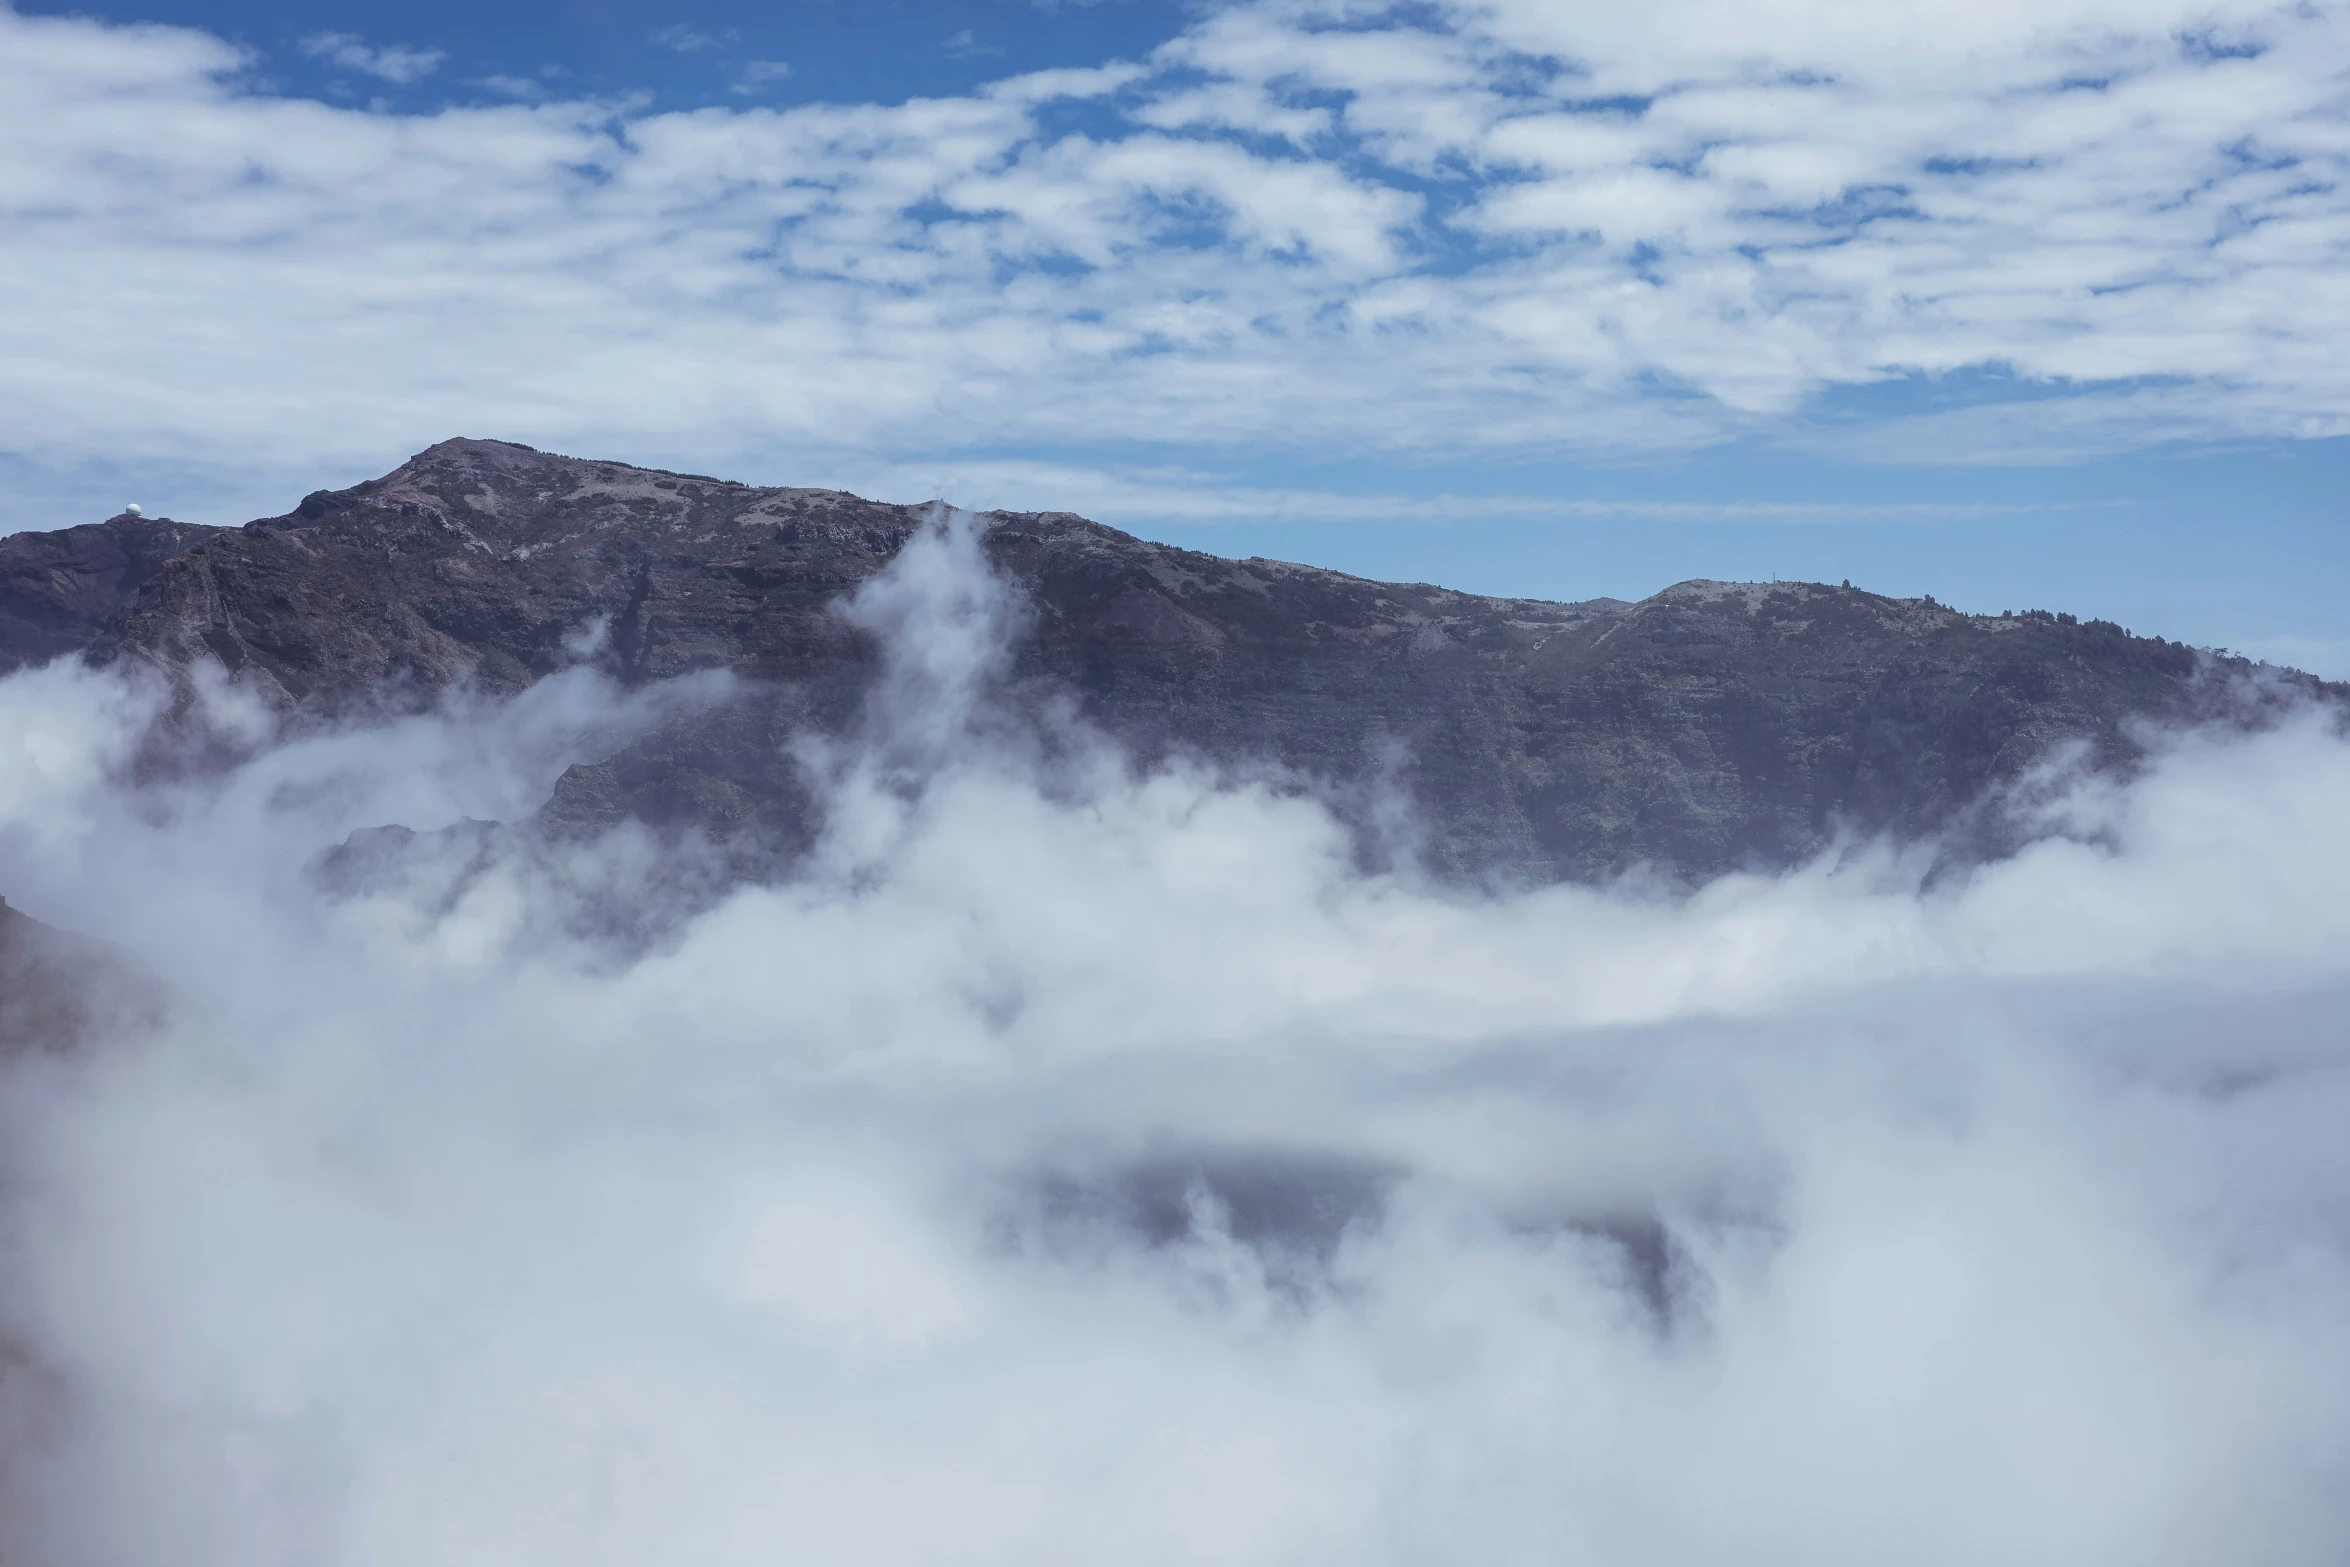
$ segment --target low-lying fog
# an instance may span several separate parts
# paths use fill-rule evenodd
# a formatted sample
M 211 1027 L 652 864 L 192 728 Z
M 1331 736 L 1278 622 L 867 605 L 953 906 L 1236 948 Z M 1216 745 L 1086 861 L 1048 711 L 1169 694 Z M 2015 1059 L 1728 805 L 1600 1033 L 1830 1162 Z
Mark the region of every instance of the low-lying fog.
M 0 1558 L 29 1567 L 481 1567 L 1152 1564 L 2340 1564 L 2350 1552 L 2350 744 L 2315 713 L 2255 735 L 2177 735 L 2130 785 L 2050 775 L 2037 805 L 2067 830 L 2011 861 L 1921 886 L 1925 856 L 1862 846 L 1784 877 L 1483 896 L 1356 870 L 1345 835 L 1311 799 L 1193 769 L 1141 775 L 1063 720 L 1048 735 L 989 701 L 1018 614 L 958 522 L 918 543 L 851 608 L 891 649 L 867 734 L 803 752 L 831 803 L 831 834 L 798 879 L 708 901 L 688 851 L 631 833 L 581 846 L 431 828 L 526 815 L 561 772 L 717 684 L 624 696 L 580 670 L 498 706 L 273 745 L 265 718 L 216 681 L 209 722 L 255 747 L 229 774 L 124 783 L 157 693 L 66 664 L 0 682 L 0 891 L 33 915 L 131 947 L 181 998 L 164 1025 L 6 1067 L 0 1199 Z M 353 830 L 394 821 L 426 833 L 338 892 L 318 858 Z M 609 940 L 616 910 L 654 942 Z

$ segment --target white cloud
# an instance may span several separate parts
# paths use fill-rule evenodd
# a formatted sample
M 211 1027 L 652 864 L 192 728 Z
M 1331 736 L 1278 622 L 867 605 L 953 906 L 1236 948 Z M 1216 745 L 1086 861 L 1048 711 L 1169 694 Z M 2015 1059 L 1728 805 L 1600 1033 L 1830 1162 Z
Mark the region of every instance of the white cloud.
M 1335 131 L 1336 115 L 1328 106 L 1287 106 L 1261 84 L 1224 83 L 1171 92 L 1140 105 L 1133 116 L 1137 123 L 1171 131 L 1207 128 L 1244 131 L 1303 145 Z
M 1932 524 L 2110 509 L 2127 503 L 2108 501 L 2014 503 L 1698 501 L 1525 493 L 1440 493 L 1283 488 L 1251 483 L 1224 471 L 1168 465 L 1109 469 L 1063 462 L 968 459 L 926 464 L 859 463 L 826 470 L 824 483 L 861 494 L 942 498 L 980 510 L 1074 512 L 1138 525 L 1291 522 L 1623 519 L 1651 522 L 1858 525 Z
M 338 32 L 319 32 L 302 39 L 303 52 L 350 70 L 362 72 L 399 85 L 411 84 L 432 73 L 446 57 L 446 51 L 402 45 L 370 45 L 360 35 Z
M 0 1379 L 0 1412 L 44 1431 L 0 1479 L 0 1545 L 24 1559 L 238 1563 L 891 1563 L 1704 1560 L 2097 1566 L 2240 1556 L 2316 1567 L 2350 1545 L 2344 1118 L 2349 744 L 2315 714 L 2260 735 L 2179 735 L 2128 785 L 2053 777 L 2048 808 L 2081 835 L 1931 889 L 1891 853 L 1724 881 L 1685 899 L 1576 887 L 1492 900 L 1356 872 L 1318 806 L 1188 767 L 1136 773 L 1071 730 L 1033 749 L 988 701 L 1017 606 L 973 569 L 968 538 L 916 548 L 852 612 L 883 638 L 885 695 L 859 742 L 816 759 L 836 829 L 804 874 L 707 908 L 631 959 L 577 934 L 599 895 L 658 911 L 661 858 L 636 838 L 436 867 L 339 904 L 310 891 L 302 866 L 356 824 L 512 813 L 572 757 L 644 720 L 574 676 L 497 710 L 299 740 L 211 782 L 107 782 L 148 707 L 69 667 L 0 681 L 0 752 L 0 878 L 15 903 L 132 943 L 188 997 L 168 1028 L 63 1062 L 14 1056 L 0 1072 L 9 1154 L 0 1327 L 43 1371 Z
M 737 33 L 731 28 L 718 33 L 705 32 L 688 24 L 677 23 L 659 29 L 650 34 L 650 41 L 661 47 L 681 53 L 695 53 L 723 47 L 737 39 Z
M 1025 103 L 1036 103 L 1058 100 L 1076 101 L 1104 97 L 1131 83 L 1144 79 L 1149 74 L 1144 67 L 1128 62 L 1115 62 L 1101 66 L 1050 69 L 998 80 L 981 89 L 981 96 Z
M 1265 452 L 1624 454 L 1738 439 L 1871 442 L 1868 420 L 1815 432 L 1808 411 L 1824 388 L 1993 367 L 2055 397 L 1953 416 L 2002 431 L 1967 450 L 2120 450 L 2155 439 L 2328 434 L 2350 426 L 2344 27 L 2330 8 L 2000 10 L 1902 28 L 1796 3 L 1747 13 L 1688 2 L 1631 18 L 1544 7 L 1459 8 L 1424 26 L 1269 3 L 1222 9 L 1148 61 L 1014 78 L 970 98 L 659 114 L 598 102 L 369 114 L 236 90 L 237 55 L 202 34 L 0 14 L 0 198 L 12 284 L 0 409 L 19 449 L 60 465 L 128 452 L 198 465 L 265 447 L 307 467 L 380 462 L 453 430 L 750 467 L 789 452 L 907 453 L 1168 444 Z M 2213 27 L 2262 50 L 2224 55 L 2181 39 Z
M 746 94 L 758 91 L 788 78 L 792 73 L 788 62 L 777 60 L 752 60 L 744 63 L 738 73 L 739 79 L 733 90 L 739 94 Z

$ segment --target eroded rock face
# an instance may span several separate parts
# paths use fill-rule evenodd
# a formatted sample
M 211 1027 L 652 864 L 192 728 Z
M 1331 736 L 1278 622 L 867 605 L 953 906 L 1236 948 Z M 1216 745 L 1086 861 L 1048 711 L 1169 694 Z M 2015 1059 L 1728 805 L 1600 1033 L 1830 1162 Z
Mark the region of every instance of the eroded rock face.
M 115 631 L 142 589 L 176 556 L 198 539 L 218 530 L 125 514 L 108 521 L 44 533 L 23 533 L 0 541 L 0 673 L 88 649 Z
M 1646 861 L 1688 876 L 1802 859 L 1843 827 L 1917 835 L 1951 828 L 1990 788 L 2074 739 L 2109 764 L 2133 755 L 2132 720 L 2202 718 L 2231 702 L 2191 649 L 2064 617 L 1994 618 L 1827 585 L 1684 582 L 1637 604 L 1496 599 L 1155 545 L 1065 513 L 992 515 L 984 548 L 1031 602 L 1014 678 L 1022 690 L 1075 692 L 1083 712 L 1146 759 L 1185 750 L 1231 765 L 1271 764 L 1322 780 L 1360 808 L 1383 774 L 1418 804 L 1430 869 L 1514 880 L 1590 879 Z M 134 520 L 65 533 L 0 540 L 0 582 L 28 580 L 38 560 L 123 558 L 116 604 L 94 589 L 47 619 L 0 604 L 0 644 L 15 663 L 74 647 L 179 666 L 209 654 L 293 712 L 323 719 L 415 704 L 454 680 L 509 691 L 585 657 L 632 684 L 719 666 L 744 678 L 726 710 L 682 718 L 604 762 L 571 770 L 543 817 L 573 830 L 629 817 L 745 835 L 786 856 L 814 830 L 813 805 L 785 740 L 851 724 L 875 668 L 875 649 L 829 607 L 890 560 L 921 523 L 921 510 L 823 490 L 765 489 L 465 439 L 433 447 L 381 480 L 309 497 L 291 513 L 226 531 Z M 2350 693 L 2292 675 L 2271 683 L 2269 700 Z M 1979 820 L 1967 829 L 1988 853 L 1999 833 Z

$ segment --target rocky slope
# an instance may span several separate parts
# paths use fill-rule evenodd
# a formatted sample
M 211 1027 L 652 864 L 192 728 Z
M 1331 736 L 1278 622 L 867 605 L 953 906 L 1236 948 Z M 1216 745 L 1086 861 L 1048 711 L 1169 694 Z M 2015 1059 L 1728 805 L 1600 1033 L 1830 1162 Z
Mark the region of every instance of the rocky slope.
M 2134 719 L 2192 720 L 2305 694 L 2339 702 L 2350 692 L 2287 674 L 2250 697 L 2187 647 L 2062 615 L 1968 616 L 1935 604 L 1822 585 L 1683 582 L 1637 604 L 1491 599 L 1262 560 L 1235 561 L 1142 541 L 1065 513 L 991 515 L 986 552 L 1027 590 L 1033 621 L 1016 654 L 1024 690 L 1075 692 L 1084 712 L 1146 759 L 1179 750 L 1318 779 L 1359 808 L 1383 774 L 1417 802 L 1431 868 L 1515 879 L 1594 878 L 1646 861 L 1691 876 L 1803 858 L 1843 826 L 1915 836 L 1956 827 L 1987 852 L 2006 829 L 1969 809 L 2063 741 L 2080 740 L 2105 764 L 2135 755 Z M 875 648 L 828 607 L 888 562 L 919 525 L 922 511 L 824 490 L 768 489 L 463 439 L 436 445 L 380 480 L 308 497 L 290 514 L 220 531 L 139 518 L 0 541 L 0 665 L 76 651 L 172 665 L 215 656 L 292 712 L 322 719 L 421 701 L 453 680 L 509 691 L 574 662 L 599 627 L 594 659 L 631 684 L 718 666 L 746 678 L 726 711 L 684 719 L 561 782 L 545 818 L 576 829 L 628 817 L 730 833 L 787 854 L 813 831 L 812 803 L 783 744 L 795 730 L 851 723 L 875 667 Z
M 27 1052 L 68 1050 L 105 1037 L 119 1039 L 161 1021 L 166 999 L 163 983 L 128 952 L 109 943 L 47 926 L 0 901 L 0 1062 Z
M 217 530 L 161 519 L 124 515 L 103 523 L 15 535 L 0 541 L 0 671 L 86 649 L 115 631 L 140 589 L 153 580 L 168 560 Z

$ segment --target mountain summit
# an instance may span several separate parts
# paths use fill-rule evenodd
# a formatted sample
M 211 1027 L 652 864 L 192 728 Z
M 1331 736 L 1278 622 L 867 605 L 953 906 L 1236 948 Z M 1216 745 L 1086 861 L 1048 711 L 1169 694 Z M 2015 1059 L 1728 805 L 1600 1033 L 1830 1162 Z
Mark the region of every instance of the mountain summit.
M 2350 691 L 2286 671 L 2249 684 L 2250 667 L 2106 623 L 2035 611 L 1986 617 L 1835 585 L 1686 581 L 1637 603 L 1493 598 L 1156 545 L 1067 513 L 988 513 L 983 544 L 993 568 L 1021 586 L 1032 613 L 1012 658 L 1015 691 L 1073 694 L 1082 713 L 1145 762 L 1181 752 L 1315 784 L 1364 824 L 1383 788 L 1415 803 L 1423 862 L 1442 873 L 1531 881 L 1600 878 L 1646 862 L 1689 877 L 1799 862 L 1846 832 L 1956 835 L 1983 853 L 2008 840 L 1977 806 L 2062 745 L 2078 742 L 2092 764 L 2127 765 L 2143 748 L 2143 723 L 2199 721 L 2306 696 L 2341 701 Z M 718 667 L 740 676 L 734 697 L 565 775 L 541 816 L 575 830 L 630 818 L 754 841 L 786 856 L 811 840 L 814 804 L 786 742 L 851 725 L 877 668 L 875 645 L 831 607 L 893 559 L 925 512 L 821 489 L 762 488 L 470 439 L 437 444 L 378 480 L 308 496 L 291 513 L 224 530 L 138 517 L 0 540 L 0 668 L 72 653 L 180 668 L 211 656 L 298 720 L 325 721 L 418 705 L 455 681 L 507 693 L 587 657 L 630 685 Z

